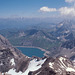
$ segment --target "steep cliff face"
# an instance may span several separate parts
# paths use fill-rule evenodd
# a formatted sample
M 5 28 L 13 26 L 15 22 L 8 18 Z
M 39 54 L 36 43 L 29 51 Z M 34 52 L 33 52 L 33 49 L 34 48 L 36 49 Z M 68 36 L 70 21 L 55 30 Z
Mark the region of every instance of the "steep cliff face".
M 0 72 L 3 72 L 1 73 L 9 71 L 9 69 L 13 68 L 17 70 L 15 71 L 25 71 L 26 68 L 29 60 L 30 60 L 27 56 L 23 55 L 20 51 L 12 46 L 7 39 L 0 35 Z M 24 63 L 25 63 L 27 64 L 23 66 Z

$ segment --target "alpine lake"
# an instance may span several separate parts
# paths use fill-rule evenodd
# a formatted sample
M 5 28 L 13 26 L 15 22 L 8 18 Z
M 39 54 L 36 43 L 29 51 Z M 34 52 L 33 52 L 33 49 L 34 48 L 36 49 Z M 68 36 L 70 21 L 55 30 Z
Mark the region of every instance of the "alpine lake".
M 17 47 L 17 49 L 18 49 L 24 54 L 27 56 L 32 57 L 32 56 L 43 57 L 45 52 L 37 48 L 33 48 L 25 47 Z

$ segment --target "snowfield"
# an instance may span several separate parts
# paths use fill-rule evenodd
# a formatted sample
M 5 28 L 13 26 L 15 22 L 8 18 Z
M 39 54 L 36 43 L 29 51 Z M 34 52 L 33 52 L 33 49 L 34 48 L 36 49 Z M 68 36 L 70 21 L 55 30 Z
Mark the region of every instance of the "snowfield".
M 46 59 L 38 61 L 36 60 L 38 59 L 35 59 L 31 60 L 27 69 L 24 73 L 20 72 L 17 73 L 15 69 L 10 69 L 7 73 L 7 74 L 16 75 L 29 75 L 27 74 L 31 71 L 35 71 L 41 68 L 43 63 L 47 60 Z M 11 59 L 12 65 L 14 65 L 14 59 Z

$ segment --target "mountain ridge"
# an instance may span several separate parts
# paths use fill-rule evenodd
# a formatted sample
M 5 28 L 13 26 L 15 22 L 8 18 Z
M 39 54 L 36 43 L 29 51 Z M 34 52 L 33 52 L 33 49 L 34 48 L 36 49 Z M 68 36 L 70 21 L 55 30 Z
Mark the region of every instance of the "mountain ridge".
M 61 56 L 59 57 L 54 58 L 50 57 L 42 57 L 44 58 L 35 57 L 29 58 L 29 57 L 22 54 L 19 50 L 15 48 L 11 45 L 9 45 L 10 43 L 9 44 L 5 43 L 1 44 L 0 44 L 0 48 L 2 45 L 2 48 L 0 50 L 0 72 L 5 75 L 10 75 L 8 74 L 13 75 L 13 74 L 16 75 L 63 75 L 61 74 L 67 75 L 67 74 L 71 75 L 75 74 L 75 66 L 73 62 L 72 62 L 66 57 Z M 7 39 L 2 36 L 0 36 L 1 40 L 0 38 L 0 43 L 2 42 L 9 42 Z

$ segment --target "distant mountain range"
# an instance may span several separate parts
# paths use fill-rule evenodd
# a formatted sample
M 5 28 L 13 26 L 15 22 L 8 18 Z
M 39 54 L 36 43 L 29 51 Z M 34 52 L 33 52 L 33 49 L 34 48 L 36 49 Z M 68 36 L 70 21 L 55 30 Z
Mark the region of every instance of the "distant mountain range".
M 75 61 L 71 61 L 65 56 L 66 57 L 62 56 L 59 56 L 55 58 L 49 57 L 42 57 L 44 58 L 35 57 L 29 58 L 29 57 L 22 54 L 19 50 L 15 48 L 10 44 L 8 40 L 1 35 L 0 36 L 0 74 L 3 75 L 75 75 Z
M 21 29 L 25 28 L 24 29 L 37 28 L 41 28 L 39 29 L 43 28 L 45 29 L 45 28 L 49 29 L 47 28 L 53 28 L 56 24 L 57 23 L 60 21 L 57 19 L 52 18 L 54 19 L 51 18 L 0 18 L 0 30 L 3 29 L 7 29 L 8 27 L 8 29 L 12 28 L 16 28 L 20 29 L 23 28 Z
M 71 44 L 74 43 L 75 36 L 74 32 L 75 34 L 75 27 L 74 29 L 75 22 L 73 21 L 65 21 L 67 20 L 63 21 L 57 24 L 53 28 L 49 29 L 50 28 L 45 29 L 41 28 L 42 29 L 38 28 L 34 27 L 36 28 L 23 29 L 25 28 L 21 29 L 23 28 L 17 29 L 18 28 L 14 29 L 16 28 L 12 29 L 4 29 L 0 30 L 0 34 L 1 34 L 7 38 L 11 43 L 12 44 L 15 46 L 28 46 L 39 47 L 44 49 L 51 52 L 50 53 L 50 54 L 47 55 L 51 56 L 56 56 L 54 57 L 61 55 L 65 55 L 63 56 L 67 55 L 67 57 L 71 58 L 72 56 L 73 58 L 75 53 L 74 48 L 74 44 Z M 70 44 L 66 42 L 70 42 L 70 41 L 72 42 Z
M 64 22 L 60 22 L 56 27 L 54 31 L 53 29 L 53 32 L 51 32 L 53 35 L 57 37 L 57 39 L 60 39 L 61 41 L 65 41 L 74 39 L 73 31 L 72 30 L 72 26 L 73 26 L 71 22 L 72 21 L 62 21 Z
M 8 38 L 11 43 L 16 46 L 32 46 L 39 47 L 43 48 L 47 50 L 51 50 L 49 49 L 55 46 L 58 46 L 60 42 L 58 40 L 55 36 L 52 35 L 48 32 L 43 30 L 31 29 L 29 30 L 20 30 L 16 31 L 18 30 L 10 31 L 5 30 L 7 31 L 0 31 L 0 33 L 6 37 L 7 38 Z M 6 33 L 5 34 L 5 32 L 6 32 Z

